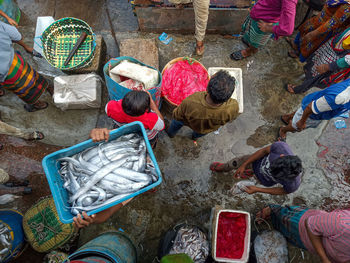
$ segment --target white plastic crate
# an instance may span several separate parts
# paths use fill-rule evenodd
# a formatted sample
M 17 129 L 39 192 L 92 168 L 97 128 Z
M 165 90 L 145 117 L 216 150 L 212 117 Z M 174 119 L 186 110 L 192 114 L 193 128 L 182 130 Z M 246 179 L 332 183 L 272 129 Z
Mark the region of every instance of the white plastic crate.
M 208 70 L 208 72 L 210 76 L 214 75 L 217 71 L 221 70 L 225 70 L 226 71 L 232 76 L 236 79 L 237 83 L 236 84 L 235 90 L 232 95 L 231 98 L 237 100 L 239 105 L 239 113 L 243 113 L 244 108 L 243 97 L 243 87 L 242 72 L 241 68 L 233 68 L 215 67 L 210 67 Z
M 250 215 L 248 212 L 237 210 L 223 209 L 218 211 L 215 220 L 215 229 L 213 234 L 214 236 L 214 243 L 212 244 L 213 248 L 213 254 L 212 256 L 214 260 L 218 262 L 239 263 L 243 263 L 248 262 L 250 249 L 251 224 Z M 217 239 L 217 233 L 218 227 L 219 217 L 222 212 L 230 212 L 234 213 L 243 214 L 246 216 L 246 231 L 244 243 L 244 251 L 242 256 L 241 259 L 236 259 L 222 258 L 216 257 L 217 243 L 216 245 Z

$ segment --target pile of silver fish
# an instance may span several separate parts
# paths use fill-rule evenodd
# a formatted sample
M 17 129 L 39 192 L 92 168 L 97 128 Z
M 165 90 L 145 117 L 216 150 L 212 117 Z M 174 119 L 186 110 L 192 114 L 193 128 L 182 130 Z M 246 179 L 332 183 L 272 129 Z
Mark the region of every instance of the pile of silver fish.
M 0 262 L 4 262 L 2 261 L 9 255 L 11 247 L 11 235 L 10 231 L 7 226 L 6 226 L 2 223 L 0 223 Z
M 69 202 L 71 205 L 71 213 L 75 215 L 84 211 L 90 211 L 114 202 L 123 198 L 157 181 L 158 179 L 153 163 L 149 157 L 144 139 L 137 134 L 133 133 L 132 134 L 124 135 L 112 141 L 100 143 L 96 146 L 87 149 L 71 157 L 65 157 L 58 160 L 61 165 L 59 172 L 64 182 L 63 187 L 69 192 Z
M 207 259 L 209 255 L 209 242 L 205 234 L 197 227 L 183 226 L 178 231 L 176 236 L 172 247 L 169 254 L 179 254 L 183 253 L 188 255 L 196 263 L 204 263 Z

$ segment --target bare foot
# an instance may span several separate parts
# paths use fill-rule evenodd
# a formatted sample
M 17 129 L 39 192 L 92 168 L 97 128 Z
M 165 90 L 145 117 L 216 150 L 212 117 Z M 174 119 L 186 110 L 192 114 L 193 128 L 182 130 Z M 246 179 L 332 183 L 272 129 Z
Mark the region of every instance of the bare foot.
M 204 53 L 205 48 L 204 47 L 204 42 L 202 41 L 197 41 L 196 44 L 196 53 L 198 56 L 202 56 Z
M 270 218 L 271 213 L 271 209 L 270 207 L 266 207 L 264 208 L 256 214 L 256 219 L 258 219 L 258 223 L 259 223 L 259 219 L 266 219 Z
M 289 93 L 295 94 L 294 88 L 297 87 L 295 85 L 291 84 L 287 84 L 286 89 Z
M 286 132 L 283 131 L 283 127 L 280 127 L 279 130 L 278 135 L 278 139 L 276 140 L 281 141 L 285 141 L 286 139 Z

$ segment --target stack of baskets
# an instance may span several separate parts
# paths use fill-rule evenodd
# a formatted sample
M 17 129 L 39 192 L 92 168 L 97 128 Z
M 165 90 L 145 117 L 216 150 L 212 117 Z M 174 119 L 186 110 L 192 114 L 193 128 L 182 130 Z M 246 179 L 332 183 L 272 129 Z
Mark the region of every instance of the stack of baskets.
M 41 37 L 44 55 L 49 64 L 61 70 L 71 70 L 81 68 L 87 66 L 92 62 L 96 45 L 95 40 L 95 36 L 92 30 L 88 24 L 80 19 L 68 17 L 58 20 L 45 29 Z M 72 50 L 83 31 L 87 33 L 87 37 L 66 67 L 64 64 L 71 50 Z

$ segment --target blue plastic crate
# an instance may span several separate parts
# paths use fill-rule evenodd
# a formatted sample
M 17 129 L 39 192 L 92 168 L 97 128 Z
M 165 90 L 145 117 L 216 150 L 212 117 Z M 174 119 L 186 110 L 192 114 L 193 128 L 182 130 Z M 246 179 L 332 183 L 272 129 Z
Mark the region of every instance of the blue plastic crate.
M 42 161 L 42 165 L 48 181 L 50 189 L 52 193 L 55 204 L 60 220 L 64 223 L 72 223 L 74 215 L 70 211 L 70 205 L 68 202 L 68 193 L 63 187 L 63 181 L 59 173 L 59 163 L 57 160 L 63 157 L 71 156 L 80 152 L 88 148 L 98 144 L 89 139 L 89 140 L 80 143 L 71 147 L 57 151 L 46 156 Z M 87 214 L 90 215 L 97 213 L 124 201 L 132 197 L 134 197 L 159 185 L 162 181 L 161 173 L 152 149 L 148 139 L 147 134 L 143 125 L 141 122 L 137 121 L 123 126 L 115 130 L 111 131 L 109 141 L 114 140 L 123 135 L 131 133 L 140 133 L 144 138 L 149 155 L 154 164 L 158 178 L 157 182 L 154 183 L 136 192 L 131 194 L 124 198 L 102 207 L 88 212 Z

